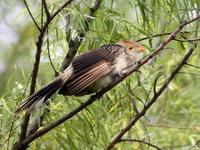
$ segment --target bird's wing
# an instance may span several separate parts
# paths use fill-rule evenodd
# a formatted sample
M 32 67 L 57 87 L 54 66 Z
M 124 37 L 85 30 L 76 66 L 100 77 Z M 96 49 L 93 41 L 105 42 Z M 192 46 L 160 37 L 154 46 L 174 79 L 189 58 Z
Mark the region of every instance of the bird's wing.
M 66 88 L 63 90 L 67 90 L 68 93 L 76 95 L 81 95 L 80 93 L 89 86 L 93 83 L 98 79 L 103 76 L 107 74 L 111 71 L 111 68 L 109 62 L 103 60 L 91 66 L 91 69 L 82 74 L 76 78 L 72 79 L 74 80 L 69 80 L 64 88 Z
M 89 86 L 101 77 L 111 72 L 112 68 L 112 60 L 122 53 L 121 47 L 117 45 L 105 45 L 101 47 L 88 52 L 81 55 L 75 58 L 71 63 L 73 68 L 73 74 L 62 86 L 59 91 L 59 94 L 70 95 L 79 95 L 83 91 Z

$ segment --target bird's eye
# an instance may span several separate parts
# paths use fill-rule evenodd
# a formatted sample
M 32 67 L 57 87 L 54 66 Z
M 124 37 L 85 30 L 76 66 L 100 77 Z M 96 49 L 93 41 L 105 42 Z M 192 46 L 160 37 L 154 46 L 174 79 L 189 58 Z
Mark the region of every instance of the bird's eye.
M 134 47 L 129 47 L 129 50 L 132 50 L 133 48 Z

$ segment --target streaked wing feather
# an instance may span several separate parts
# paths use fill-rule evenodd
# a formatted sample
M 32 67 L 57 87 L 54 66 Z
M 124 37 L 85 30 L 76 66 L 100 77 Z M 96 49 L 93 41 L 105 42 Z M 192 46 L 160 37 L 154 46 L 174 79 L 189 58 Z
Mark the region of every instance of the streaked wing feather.
M 109 62 L 112 62 L 113 58 L 114 59 L 124 51 L 122 47 L 118 45 L 104 45 L 96 49 L 94 49 L 83 54 L 82 54 L 74 59 L 73 58 L 72 64 L 74 68 L 74 72 L 75 74 L 82 70 L 83 68 L 87 68 L 92 65 L 102 60 L 105 60 Z
M 92 69 L 86 74 L 88 75 L 83 75 L 83 79 L 81 75 L 80 77 L 80 80 L 76 81 L 75 85 L 74 83 L 72 87 L 71 85 L 69 90 L 71 92 L 69 93 L 74 93 L 78 94 L 79 93 L 85 89 L 93 83 L 98 79 L 103 76 L 110 72 L 110 70 L 106 64 L 104 66 L 103 64 L 98 67 Z
M 98 63 L 92 66 L 94 67 L 87 72 L 83 74 L 76 79 L 72 81 L 67 84 L 67 87 L 66 87 L 69 92 L 70 93 L 74 94 L 78 94 L 79 93 L 85 89 L 93 83 L 98 79 L 103 76 L 110 72 L 111 70 L 108 62 L 104 61 L 102 61 Z

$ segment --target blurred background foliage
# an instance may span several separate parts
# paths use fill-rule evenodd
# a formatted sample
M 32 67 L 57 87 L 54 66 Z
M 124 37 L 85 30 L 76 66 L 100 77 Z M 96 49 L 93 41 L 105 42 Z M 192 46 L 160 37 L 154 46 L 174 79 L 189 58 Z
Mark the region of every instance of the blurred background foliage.
M 187 42 L 172 41 L 152 62 L 142 68 L 106 94 L 102 98 L 91 105 L 70 120 L 57 127 L 32 143 L 28 149 L 50 149 L 54 150 L 61 149 L 102 149 L 105 145 L 109 143 L 113 136 L 120 131 L 135 114 L 131 101 L 135 102 L 139 110 L 143 107 L 144 103 L 149 100 L 153 93 L 152 88 L 156 76 L 161 72 L 162 76 L 158 82 L 157 87 L 161 86 L 166 77 L 184 54 L 188 46 Z M 129 39 L 138 40 L 146 36 L 150 38 L 140 42 L 146 47 L 146 55 L 161 42 L 166 36 L 160 36 L 154 39 L 151 35 L 172 32 L 182 22 L 200 13 L 200 0 L 126 0 L 102 0 L 101 5 L 89 25 L 89 30 L 86 34 L 80 47 L 78 53 L 94 48 L 106 43 L 114 43 L 122 39 Z M 38 33 L 37 29 L 33 23 L 22 1 L 16 0 L 9 1 L 1 0 L 0 5 L 0 94 L 0 145 L 2 149 L 10 149 L 13 143 L 17 140 L 22 117 L 14 118 L 13 113 L 17 106 L 28 94 L 29 86 L 29 80 L 33 65 L 36 47 L 35 45 Z M 157 103 L 153 105 L 146 115 L 126 134 L 124 138 L 128 138 L 144 140 L 156 145 L 164 149 L 200 149 L 200 135 L 200 70 L 186 65 L 169 86 L 166 92 L 162 94 Z M 70 7 L 63 10 L 53 21 L 49 29 L 50 51 L 52 60 L 56 68 L 59 69 L 61 63 L 68 50 L 68 44 L 66 40 L 66 34 L 65 19 L 67 15 L 71 15 L 70 27 L 75 35 L 75 31 L 85 32 L 85 19 L 92 4 L 92 0 L 75 0 Z M 43 127 L 60 117 L 64 112 L 68 112 L 79 105 L 89 96 L 79 97 L 66 97 L 55 95 L 51 98 L 50 109 L 50 113 L 45 117 Z M 37 89 L 47 83 L 54 78 L 54 73 L 49 62 L 45 37 L 43 46 L 39 74 L 37 80 Z M 199 20 L 185 27 L 177 38 L 187 38 L 198 37 L 200 33 Z M 27 0 L 30 9 L 39 24 L 41 19 L 40 5 L 41 1 L 37 0 Z M 154 149 L 140 143 L 123 142 L 118 144 L 115 149 Z M 200 67 L 200 59 L 199 43 L 195 42 L 197 46 L 195 51 L 189 63 Z M 64 0 L 46 0 L 51 13 L 66 1 Z

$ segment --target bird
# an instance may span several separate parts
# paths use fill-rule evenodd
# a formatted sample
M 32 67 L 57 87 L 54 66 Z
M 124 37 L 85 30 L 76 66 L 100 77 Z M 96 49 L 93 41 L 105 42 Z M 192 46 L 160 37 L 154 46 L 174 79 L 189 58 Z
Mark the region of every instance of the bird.
M 28 114 L 35 110 L 38 104 L 42 105 L 55 93 L 58 91 L 58 94 L 65 96 L 71 96 L 69 95 L 80 96 L 87 95 L 99 92 L 100 91 L 108 86 L 114 82 L 118 77 L 122 77 L 128 70 L 130 66 L 134 64 L 142 58 L 142 55 L 145 49 L 142 45 L 134 41 L 130 40 L 122 40 L 113 44 L 106 44 L 94 49 L 89 50 L 75 57 L 71 62 L 69 66 L 52 81 L 33 94 L 23 101 L 18 107 L 15 112 L 15 115 L 25 110 Z

